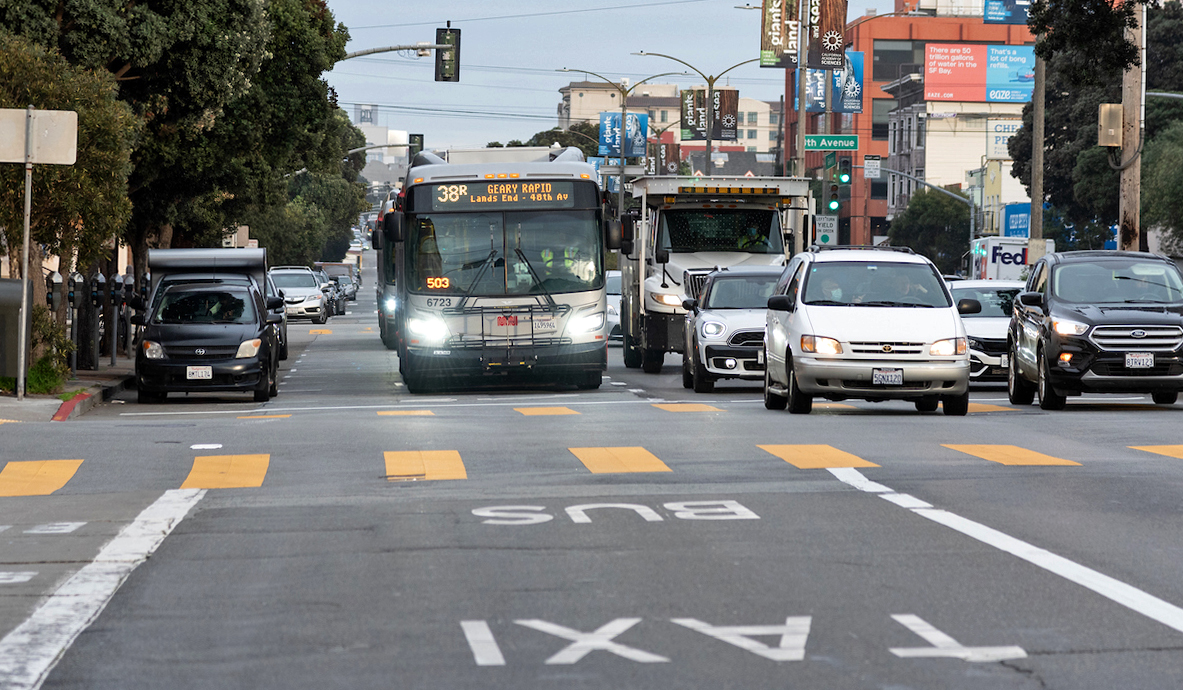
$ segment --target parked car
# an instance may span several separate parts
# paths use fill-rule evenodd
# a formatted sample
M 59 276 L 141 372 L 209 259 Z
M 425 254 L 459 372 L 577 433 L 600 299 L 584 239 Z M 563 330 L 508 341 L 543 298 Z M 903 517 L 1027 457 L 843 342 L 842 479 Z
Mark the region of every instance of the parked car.
M 621 318 L 620 314 L 621 302 L 621 272 L 617 270 L 609 270 L 605 272 L 607 300 L 607 327 L 609 331 L 608 342 L 622 341 Z
M 975 300 L 964 300 L 955 306 L 948 289 L 932 262 L 906 248 L 815 248 L 792 257 L 767 304 L 764 399 L 767 409 L 785 409 L 798 414 L 811 412 L 813 398 L 882 400 L 897 399 L 913 401 L 918 411 L 934 411 L 942 404 L 946 415 L 965 415 L 968 410 L 969 357 L 965 330 L 959 314 L 975 313 L 982 308 Z
M 963 299 L 975 299 L 983 306 L 980 313 L 963 315 L 970 355 L 970 383 L 985 382 L 1001 383 L 1006 381 L 1009 363 L 1007 336 L 1016 296 L 1023 290 L 1024 283 L 1020 281 L 994 280 L 959 280 L 949 285 L 954 301 L 958 302 Z
M 712 392 L 715 381 L 722 379 L 762 380 L 764 374 L 764 334 L 768 299 L 772 294 L 783 269 L 763 267 L 735 267 L 713 272 L 707 276 L 699 299 L 688 299 L 682 304 L 687 311 L 684 330 L 685 338 L 682 368 L 683 386 L 700 393 Z
M 285 306 L 282 301 L 284 293 L 276 287 L 271 277 L 267 274 L 264 284 L 265 290 L 264 294 L 265 298 L 277 297 L 281 300 L 277 303 L 268 298 L 268 303 L 277 306 L 269 311 L 279 318 L 279 322 L 272 325 L 277 341 L 280 361 L 288 359 L 288 321 Z
M 333 281 L 331 276 L 323 270 L 314 271 L 323 288 L 326 284 L 328 288 L 327 294 L 329 299 L 330 308 L 330 316 L 344 315 L 346 308 L 346 304 L 347 300 L 342 289 L 337 282 Z
M 1149 393 L 1157 404 L 1174 404 L 1183 385 L 1183 277 L 1174 262 L 1167 257 L 1138 252 L 1084 251 L 1046 254 L 1033 266 L 1024 291 L 1019 294 L 1009 329 L 1008 395 L 1012 404 L 1030 404 L 1037 395 L 1041 409 L 1062 410 L 1068 397 L 1087 392 L 1114 393 Z
M 325 291 L 327 287 L 322 285 L 312 270 L 304 266 L 283 266 L 272 268 L 269 273 L 278 289 L 282 290 L 288 318 L 307 318 L 319 324 L 327 323 L 330 311 L 329 304 L 330 300 Z
M 351 277 L 346 275 L 332 276 L 332 280 L 338 284 L 339 288 L 344 294 L 348 301 L 356 301 L 358 287 Z

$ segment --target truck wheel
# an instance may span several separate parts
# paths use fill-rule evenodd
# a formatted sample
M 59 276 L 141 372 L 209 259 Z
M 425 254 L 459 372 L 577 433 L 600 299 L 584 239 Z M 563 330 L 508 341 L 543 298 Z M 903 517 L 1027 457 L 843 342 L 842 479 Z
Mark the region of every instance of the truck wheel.
M 639 348 L 628 343 L 628 339 L 626 338 L 622 350 L 623 358 L 626 368 L 640 368 L 642 365 L 642 356 Z
M 1014 348 L 1011 348 L 1009 353 L 1008 376 L 1008 398 L 1011 404 L 1020 405 L 1029 405 L 1034 401 L 1035 387 L 1023 378 L 1017 363 Z
M 1039 376 L 1038 387 L 1039 405 L 1041 409 L 1048 410 L 1061 410 L 1065 408 L 1066 404 L 1066 396 L 1057 394 L 1052 387 L 1050 380 L 1047 363 L 1042 350 L 1037 353 L 1037 359 L 1039 366 Z
M 642 350 L 641 363 L 642 370 L 646 373 L 657 374 L 661 372 L 664 361 L 664 351 L 645 348 Z
M 1163 390 L 1152 392 L 1153 403 L 1167 405 L 1174 404 L 1177 400 L 1179 394 L 1177 390 Z

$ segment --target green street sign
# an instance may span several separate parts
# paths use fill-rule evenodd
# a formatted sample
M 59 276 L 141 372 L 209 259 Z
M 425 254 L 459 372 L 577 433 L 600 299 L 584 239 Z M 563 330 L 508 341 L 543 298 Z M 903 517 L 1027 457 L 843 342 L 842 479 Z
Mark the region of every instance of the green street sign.
M 836 152 L 832 151 L 827 152 L 824 158 L 825 162 L 825 166 L 827 169 L 837 167 L 837 157 Z
M 859 135 L 805 135 L 805 150 L 810 151 L 856 151 L 858 148 Z

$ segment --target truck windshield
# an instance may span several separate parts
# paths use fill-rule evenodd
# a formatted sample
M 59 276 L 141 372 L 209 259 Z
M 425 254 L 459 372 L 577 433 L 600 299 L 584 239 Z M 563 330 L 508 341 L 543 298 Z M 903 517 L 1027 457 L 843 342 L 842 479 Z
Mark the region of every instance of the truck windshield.
M 778 212 L 771 209 L 700 209 L 671 209 L 663 212 L 657 246 L 675 253 L 710 252 L 744 252 L 756 254 L 782 254 L 784 250 Z
M 490 295 L 513 294 L 537 294 L 584 291 L 600 288 L 603 284 L 602 249 L 596 211 L 589 210 L 555 210 L 551 211 L 468 213 L 436 213 L 414 216 L 410 218 L 406 254 L 410 290 L 421 293 Z
M 815 262 L 810 268 L 805 284 L 804 303 L 815 305 L 886 307 L 950 307 L 951 303 L 941 279 L 930 265 L 923 263 L 885 262 Z

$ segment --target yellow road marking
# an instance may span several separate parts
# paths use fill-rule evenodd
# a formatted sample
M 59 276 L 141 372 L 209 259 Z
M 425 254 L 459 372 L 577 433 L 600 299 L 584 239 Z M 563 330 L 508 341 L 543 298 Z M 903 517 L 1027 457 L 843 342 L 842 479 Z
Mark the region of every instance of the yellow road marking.
M 18 461 L 8 462 L 0 472 L 0 496 L 32 496 L 49 495 L 62 488 L 73 476 L 83 460 L 46 460 L 44 461 Z
M 434 412 L 429 410 L 394 410 L 392 411 L 378 411 L 376 415 L 383 416 L 434 416 Z
M 269 466 L 269 454 L 255 454 L 253 455 L 237 455 L 203 456 L 195 457 L 191 472 L 180 488 L 184 489 L 195 488 L 200 489 L 245 488 L 259 487 L 263 482 Z
M 446 480 L 467 479 L 466 469 L 458 451 L 444 450 L 442 451 L 388 451 L 384 453 L 387 479 L 393 481 L 405 479 Z
M 839 403 L 815 403 L 812 409 L 857 409 L 857 406 Z
M 275 415 L 265 415 L 243 416 L 238 416 L 237 419 L 265 419 L 288 418 L 292 416 L 289 414 L 277 414 Z
M 1002 412 L 1017 411 L 1017 409 L 1012 407 L 992 405 L 980 403 L 969 403 L 968 408 L 968 413 L 991 412 Z
M 1179 459 L 1183 459 L 1183 445 L 1161 445 L 1159 446 L 1130 446 L 1130 448 L 1175 458 Z
M 828 445 L 815 445 L 801 444 L 799 445 L 759 445 L 758 447 L 782 459 L 800 469 L 875 467 L 880 466 L 852 454 L 840 450 Z
M 530 407 L 528 408 L 514 408 L 514 410 L 526 416 L 549 416 L 572 415 L 581 414 L 567 407 Z
M 583 447 L 585 448 L 568 448 L 592 473 L 626 473 L 649 472 L 668 472 L 672 470 L 656 457 L 642 447 Z
M 332 334 L 333 331 L 329 329 L 311 329 L 308 334 L 322 334 L 327 335 Z
M 363 329 L 363 332 L 370 332 L 374 329 L 371 327 L 367 327 Z
M 945 447 L 990 461 L 1005 465 L 1016 466 L 1080 466 L 1080 463 L 1047 455 L 1012 445 L 996 445 L 992 444 L 972 445 L 963 445 L 941 444 Z
M 675 412 L 696 412 L 723 411 L 722 409 L 705 404 L 699 403 L 682 403 L 678 404 L 655 404 L 652 406 L 666 411 Z
M 9 423 L 19 423 L 19 420 L 1 419 L 0 420 L 0 424 Z

